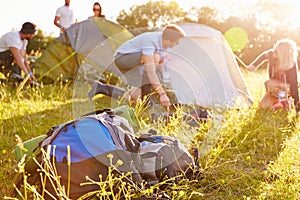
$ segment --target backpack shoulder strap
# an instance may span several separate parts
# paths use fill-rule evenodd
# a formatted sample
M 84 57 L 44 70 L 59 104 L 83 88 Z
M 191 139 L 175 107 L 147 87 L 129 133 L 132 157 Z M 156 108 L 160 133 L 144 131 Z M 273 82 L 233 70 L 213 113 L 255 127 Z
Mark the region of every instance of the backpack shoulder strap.
M 140 142 L 136 139 L 133 128 L 129 123 L 126 118 L 116 115 L 115 116 L 113 112 L 109 113 L 103 113 L 99 115 L 96 115 L 96 117 L 102 124 L 108 128 L 112 138 L 117 146 L 118 147 L 122 149 L 137 153 L 139 150 Z
M 126 149 L 126 147 L 124 143 L 120 137 L 120 131 L 117 126 L 110 121 L 111 120 L 109 116 L 105 113 L 101 115 L 97 115 L 96 118 L 98 120 L 108 129 L 113 140 L 118 149 Z M 102 116 L 105 114 L 107 116 Z
M 41 142 L 40 147 L 42 148 L 46 146 L 47 146 L 53 142 L 53 141 L 57 136 L 60 132 L 62 130 L 68 126 L 68 125 L 76 123 L 75 122 L 75 120 L 72 120 L 68 122 L 61 125 L 62 126 L 52 127 L 47 133 L 47 137 Z
M 115 124 L 111 115 L 112 115 L 112 113 L 103 111 L 100 114 L 84 116 L 85 118 L 89 118 L 94 119 L 98 121 L 105 126 L 108 130 L 112 138 L 114 143 L 118 149 L 127 149 L 125 143 L 124 139 L 123 139 L 120 137 L 122 130 L 119 129 L 118 124 Z

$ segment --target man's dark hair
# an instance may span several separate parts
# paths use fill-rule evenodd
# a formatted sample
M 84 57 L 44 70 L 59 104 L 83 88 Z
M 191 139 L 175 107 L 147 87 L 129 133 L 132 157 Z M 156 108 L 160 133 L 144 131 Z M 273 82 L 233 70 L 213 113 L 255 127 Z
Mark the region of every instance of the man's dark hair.
M 21 31 L 22 33 L 27 34 L 32 34 L 36 32 L 36 25 L 30 22 L 25 22 L 22 26 Z

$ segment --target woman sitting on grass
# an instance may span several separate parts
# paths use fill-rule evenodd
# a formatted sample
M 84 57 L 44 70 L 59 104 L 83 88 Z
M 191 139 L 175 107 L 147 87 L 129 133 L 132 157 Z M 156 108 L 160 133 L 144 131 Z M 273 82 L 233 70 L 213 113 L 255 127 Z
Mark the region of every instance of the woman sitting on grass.
M 289 39 L 282 39 L 277 41 L 273 48 L 263 52 L 249 65 L 246 68 L 251 71 L 254 71 L 266 61 L 268 61 L 269 69 L 269 79 L 265 83 L 266 93 L 263 97 L 260 102 L 259 107 L 263 109 L 274 109 L 283 108 L 289 110 L 291 105 L 289 102 L 290 96 L 294 102 L 295 107 L 297 114 L 300 110 L 299 103 L 298 84 L 297 71 L 298 73 L 297 55 L 298 55 L 296 46 L 295 42 Z

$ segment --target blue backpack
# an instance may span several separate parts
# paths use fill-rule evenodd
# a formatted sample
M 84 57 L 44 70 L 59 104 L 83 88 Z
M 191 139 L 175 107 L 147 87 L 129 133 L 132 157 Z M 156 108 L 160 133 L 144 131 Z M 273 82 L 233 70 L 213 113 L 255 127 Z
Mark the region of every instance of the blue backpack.
M 119 107 L 121 108 L 99 110 L 51 128 L 46 135 L 33 140 L 36 144 L 39 140 L 39 143 L 33 152 L 45 170 L 48 162 L 55 167 L 55 172 L 60 178 L 59 183 L 52 180 L 48 176 L 44 176 L 45 180 L 41 185 L 49 192 L 44 194 L 58 198 L 58 196 L 56 188 L 63 186 L 68 197 L 75 199 L 92 191 L 97 191 L 100 187 L 96 184 L 82 184 L 88 182 L 86 177 L 96 182 L 100 182 L 105 180 L 109 173 L 109 167 L 116 164 L 120 159 L 124 163 L 113 170 L 114 174 L 122 174 L 125 182 L 133 183 L 139 186 L 144 181 L 151 185 L 169 178 L 185 175 L 192 173 L 195 166 L 193 158 L 181 143 L 175 138 L 166 136 L 162 136 L 147 134 L 143 134 L 139 137 L 136 137 L 134 128 L 139 128 L 138 120 L 131 109 L 127 107 Z M 38 175 L 36 180 L 41 182 L 38 167 L 28 170 L 32 174 Z M 117 193 L 119 185 L 114 185 Z M 43 175 L 48 173 L 42 170 Z M 41 153 L 43 149 L 47 153 Z
M 141 184 L 142 180 L 138 170 L 141 166 L 141 162 L 139 152 L 140 143 L 135 137 L 133 128 L 124 117 L 117 115 L 109 109 L 106 109 L 94 114 L 89 114 L 68 122 L 59 125 L 53 128 L 48 132 L 48 136 L 44 139 L 40 145 L 48 153 L 42 156 L 44 161 L 47 157 L 50 163 L 54 159 L 55 170 L 60 177 L 60 185 L 70 189 L 67 193 L 70 198 L 75 199 L 91 191 L 99 189 L 97 184 L 81 184 L 87 181 L 86 176 L 92 180 L 97 182 L 101 181 L 99 175 L 100 173 L 104 181 L 108 174 L 108 168 L 118 162 L 118 160 L 122 160 L 123 164 L 117 167 L 112 173 L 126 175 L 124 179 L 125 182 L 129 180 L 137 184 Z M 45 189 L 54 196 L 58 195 L 55 188 L 60 187 L 46 176 L 46 180 Z

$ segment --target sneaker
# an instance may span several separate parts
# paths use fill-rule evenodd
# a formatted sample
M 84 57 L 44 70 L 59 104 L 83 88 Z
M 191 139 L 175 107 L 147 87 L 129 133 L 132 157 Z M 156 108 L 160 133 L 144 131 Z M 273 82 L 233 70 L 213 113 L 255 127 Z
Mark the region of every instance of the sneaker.
M 97 93 L 97 89 L 99 85 L 102 85 L 102 83 L 97 81 L 96 80 L 93 84 L 91 89 L 88 93 L 88 97 L 91 101 L 93 98 Z

